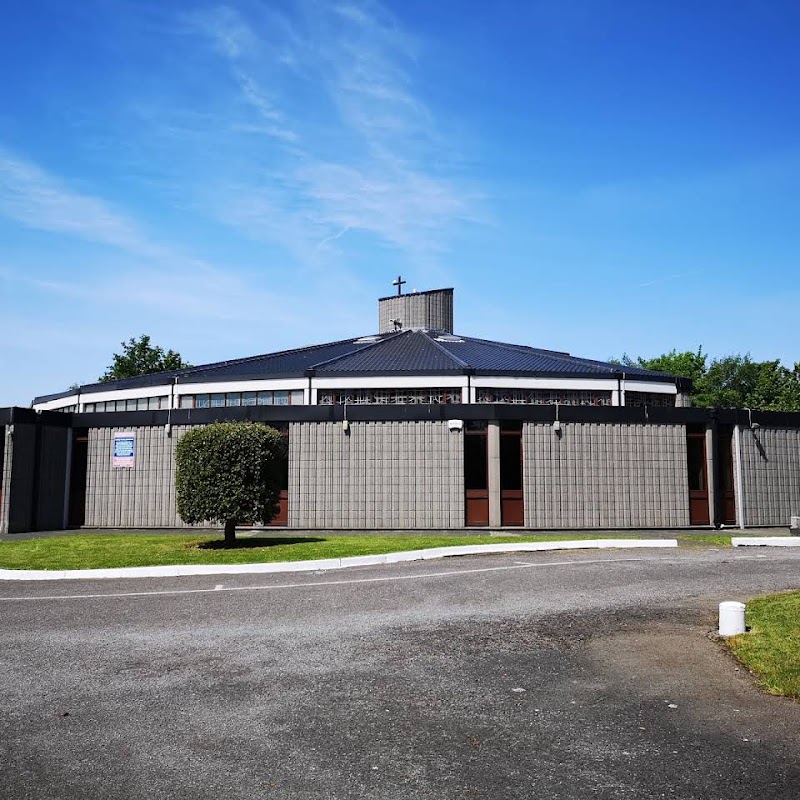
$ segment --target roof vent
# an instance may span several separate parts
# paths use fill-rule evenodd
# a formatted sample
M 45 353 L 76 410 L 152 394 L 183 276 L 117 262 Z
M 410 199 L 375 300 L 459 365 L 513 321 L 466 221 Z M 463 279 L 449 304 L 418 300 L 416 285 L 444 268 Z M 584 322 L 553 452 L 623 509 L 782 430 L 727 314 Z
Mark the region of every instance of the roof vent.
M 454 343 L 463 343 L 464 339 L 459 337 L 455 335 L 441 335 L 435 337 L 435 341 L 441 342 Z
M 372 335 L 368 336 L 365 336 L 355 340 L 352 342 L 356 344 L 363 343 L 375 343 L 381 341 L 381 337 L 377 335 Z

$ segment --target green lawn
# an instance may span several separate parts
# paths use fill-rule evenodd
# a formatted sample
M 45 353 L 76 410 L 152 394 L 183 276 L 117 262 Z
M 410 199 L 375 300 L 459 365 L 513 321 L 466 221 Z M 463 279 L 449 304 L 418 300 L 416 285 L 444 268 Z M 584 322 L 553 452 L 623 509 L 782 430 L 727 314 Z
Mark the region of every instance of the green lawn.
M 760 686 L 771 694 L 784 695 L 800 700 L 800 591 L 760 598 L 747 603 L 746 622 L 750 629 L 747 633 L 730 639 L 726 642 L 738 659 L 755 674 Z
M 551 541 L 604 538 L 602 532 L 500 537 L 496 536 L 344 536 L 262 537 L 238 538 L 236 549 L 223 549 L 220 535 L 131 535 L 122 533 L 80 534 L 11 542 L 0 542 L 0 568 L 53 570 L 187 564 L 217 564 L 250 563 L 337 558 L 358 555 L 378 554 L 443 546 Z M 612 538 L 636 538 L 631 535 Z
M 678 539 L 679 545 L 700 546 L 709 547 L 731 547 L 731 535 L 707 534 L 679 534 L 674 537 Z

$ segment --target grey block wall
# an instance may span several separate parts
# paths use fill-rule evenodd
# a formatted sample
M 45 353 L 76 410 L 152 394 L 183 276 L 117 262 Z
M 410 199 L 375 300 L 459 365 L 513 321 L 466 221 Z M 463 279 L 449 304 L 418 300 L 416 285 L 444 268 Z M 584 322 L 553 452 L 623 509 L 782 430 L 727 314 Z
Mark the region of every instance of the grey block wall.
M 172 426 L 172 436 L 167 437 L 164 427 L 154 427 L 106 428 L 90 429 L 88 446 L 85 525 L 91 527 L 136 527 L 147 528 L 170 527 L 188 527 L 177 514 L 174 483 L 175 461 L 175 449 L 178 440 L 190 426 Z M 112 468 L 113 434 L 127 431 L 136 432 L 136 453 L 134 466 L 130 468 Z
M 687 460 L 685 427 L 680 425 L 649 425 L 597 423 L 562 423 L 562 437 L 558 437 L 549 424 L 525 423 L 523 431 L 525 523 L 527 527 L 546 528 L 682 527 L 689 524 Z
M 448 431 L 446 422 L 351 422 L 349 435 L 345 434 L 340 423 L 292 423 L 290 427 L 289 480 L 289 527 L 309 528 L 455 528 L 464 526 L 463 434 Z
M 788 526 L 792 515 L 800 515 L 800 429 L 762 428 L 755 430 L 743 427 L 740 431 L 742 478 L 742 490 L 744 497 L 744 525 L 749 526 Z

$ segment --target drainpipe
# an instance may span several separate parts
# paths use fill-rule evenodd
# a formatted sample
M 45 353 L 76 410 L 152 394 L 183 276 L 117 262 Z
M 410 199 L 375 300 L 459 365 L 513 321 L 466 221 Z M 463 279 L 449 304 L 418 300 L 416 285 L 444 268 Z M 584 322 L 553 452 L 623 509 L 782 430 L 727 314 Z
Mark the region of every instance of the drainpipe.
M 174 376 L 173 382 L 170 386 L 170 400 L 168 406 L 168 417 L 165 429 L 166 436 L 171 438 L 171 414 L 175 401 L 175 390 L 178 380 L 178 376 Z

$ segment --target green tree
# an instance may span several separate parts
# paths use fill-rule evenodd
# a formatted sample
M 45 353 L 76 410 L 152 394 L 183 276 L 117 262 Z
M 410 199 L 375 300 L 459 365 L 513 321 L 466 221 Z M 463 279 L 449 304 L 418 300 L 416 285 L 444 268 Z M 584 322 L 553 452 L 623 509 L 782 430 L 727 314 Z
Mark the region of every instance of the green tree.
M 235 546 L 235 525 L 242 522 L 268 523 L 278 510 L 283 462 L 287 454 L 286 440 L 278 431 L 262 424 L 247 422 L 220 422 L 190 430 L 179 441 L 176 448 L 176 472 L 175 479 L 178 513 L 186 523 L 196 523 L 209 521 L 224 525 L 225 546 Z
M 719 359 L 714 359 L 702 379 L 696 383 L 694 400 L 697 405 L 724 408 L 751 408 L 765 410 L 800 411 L 800 370 L 797 364 L 792 372 L 777 361 L 754 362 L 749 355 L 728 355 Z
M 107 382 L 120 379 L 191 367 L 192 365 L 183 361 L 180 354 L 170 349 L 165 351 L 159 346 L 151 345 L 150 336 L 142 334 L 138 339 L 130 338 L 128 342 L 121 343 L 123 349 L 122 353 L 114 353 L 112 363 L 98 381 Z
M 668 353 L 652 358 L 646 359 L 638 356 L 635 360 L 625 354 L 618 361 L 612 362 L 627 366 L 632 366 L 690 379 L 696 383 L 705 373 L 707 356 L 702 351 L 702 345 L 696 352 L 690 351 L 679 352 L 674 349 Z
M 625 353 L 621 359 L 611 361 L 622 366 L 633 366 L 691 379 L 693 383 L 692 401 L 695 406 L 726 408 L 749 408 L 765 410 L 800 411 L 800 363 L 796 363 L 791 371 L 777 361 L 754 362 L 748 354 L 743 356 L 738 354 L 714 359 L 707 366 L 707 357 L 699 347 L 697 352 L 689 351 L 679 352 L 675 350 L 653 358 L 632 358 Z

